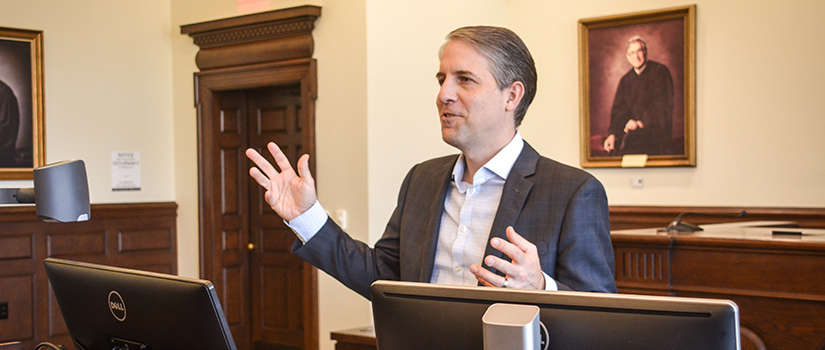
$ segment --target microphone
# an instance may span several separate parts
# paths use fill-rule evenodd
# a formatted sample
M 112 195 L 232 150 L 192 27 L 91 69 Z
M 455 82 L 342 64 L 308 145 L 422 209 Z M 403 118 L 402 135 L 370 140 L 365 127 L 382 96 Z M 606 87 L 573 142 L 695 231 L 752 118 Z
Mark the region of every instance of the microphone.
M 734 214 L 722 213 L 713 213 L 691 212 L 682 212 L 664 229 L 657 230 L 660 232 L 668 232 L 672 231 L 681 232 L 689 232 L 702 231 L 703 229 L 699 226 L 682 221 L 682 217 L 689 215 L 704 215 L 708 216 L 731 217 L 735 218 L 740 217 L 746 217 L 747 213 L 744 209 L 742 211 Z

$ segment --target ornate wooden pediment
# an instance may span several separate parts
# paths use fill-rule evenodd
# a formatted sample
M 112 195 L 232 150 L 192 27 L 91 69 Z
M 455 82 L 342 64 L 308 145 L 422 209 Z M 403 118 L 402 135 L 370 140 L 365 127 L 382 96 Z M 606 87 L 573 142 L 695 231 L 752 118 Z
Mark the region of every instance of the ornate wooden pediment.
M 196 63 L 200 71 L 273 62 L 312 57 L 314 46 L 312 36 L 315 21 L 321 14 L 321 7 L 307 5 L 303 6 L 193 24 L 181 26 L 181 33 L 189 35 L 200 49 L 196 57 Z

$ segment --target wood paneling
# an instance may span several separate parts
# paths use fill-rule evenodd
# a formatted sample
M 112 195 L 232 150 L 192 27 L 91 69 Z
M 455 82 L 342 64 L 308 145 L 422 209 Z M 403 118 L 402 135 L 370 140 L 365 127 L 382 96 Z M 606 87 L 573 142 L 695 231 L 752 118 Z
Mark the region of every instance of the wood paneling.
M 34 281 L 33 276 L 21 275 L 17 276 L 0 277 L 0 297 L 4 303 L 8 304 L 8 319 L 0 320 L 0 334 L 3 338 L 0 341 L 8 341 L 13 340 L 28 339 L 34 337 L 34 326 L 31 316 L 34 310 L 33 299 L 33 291 Z
M 704 214 L 685 215 L 682 220 L 695 224 L 702 224 L 744 221 L 792 221 L 798 223 L 800 227 L 813 228 L 825 228 L 825 208 L 786 208 L 764 207 L 726 207 L 650 206 L 610 206 L 610 230 L 617 230 L 641 228 L 653 228 L 664 227 L 681 213 L 688 212 Z M 735 218 L 718 216 L 738 213 L 742 210 L 747 210 L 747 217 Z
M 32 349 L 40 342 L 47 341 L 71 347 L 71 341 L 56 302 L 50 291 L 42 260 L 48 257 L 56 257 L 87 262 L 173 274 L 177 272 L 177 240 L 176 225 L 177 203 L 96 204 L 91 206 L 92 215 L 90 221 L 75 223 L 44 223 L 37 219 L 34 206 L 0 207 L 0 302 L 8 302 L 9 317 L 0 321 L 0 342 L 20 341 L 25 349 Z
M 825 300 L 823 280 L 817 276 L 825 264 L 825 249 L 820 245 L 778 240 L 755 240 L 704 238 L 700 234 L 679 236 L 657 235 L 613 235 L 613 242 L 616 259 L 617 284 L 621 293 L 689 296 L 733 299 L 740 308 L 742 349 L 825 349 L 825 340 L 822 331 L 825 327 Z M 697 224 L 745 221 L 792 221 L 805 228 L 825 229 L 825 208 L 727 207 L 710 207 L 610 206 L 611 230 L 646 228 L 663 228 L 682 212 L 703 213 L 684 215 L 682 220 Z M 651 272 L 661 255 L 664 264 L 660 271 L 664 274 L 661 279 Z M 718 216 L 739 213 L 742 209 L 747 211 L 747 217 L 737 218 Z
M 335 350 L 375 350 L 377 346 L 373 327 L 360 327 L 362 328 L 357 328 L 338 331 L 331 333 L 331 339 L 336 341 Z

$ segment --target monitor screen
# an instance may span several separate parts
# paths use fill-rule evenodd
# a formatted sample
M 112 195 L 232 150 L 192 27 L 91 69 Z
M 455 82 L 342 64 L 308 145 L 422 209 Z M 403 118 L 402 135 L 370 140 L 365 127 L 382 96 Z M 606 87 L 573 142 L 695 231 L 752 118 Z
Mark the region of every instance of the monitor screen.
M 483 287 L 453 286 L 408 282 L 376 281 L 371 288 L 375 334 L 379 350 L 420 349 L 484 349 L 482 317 L 490 305 L 497 303 L 538 305 L 542 336 L 541 349 L 555 350 L 598 349 L 626 349 L 739 350 L 739 331 L 738 308 L 732 301 L 727 300 L 574 292 L 553 292 Z
M 141 349 L 201 349 L 236 350 L 235 345 L 214 287 L 209 281 L 185 278 L 176 276 L 49 258 L 44 263 L 50 283 L 75 347 L 82 350 Z

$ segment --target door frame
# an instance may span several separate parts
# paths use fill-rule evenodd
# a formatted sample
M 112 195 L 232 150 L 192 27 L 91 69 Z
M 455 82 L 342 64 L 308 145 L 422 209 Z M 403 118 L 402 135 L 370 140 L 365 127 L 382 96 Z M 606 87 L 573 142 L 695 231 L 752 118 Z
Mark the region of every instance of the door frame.
M 310 169 L 315 173 L 315 101 L 317 97 L 317 84 L 316 61 L 312 58 L 314 47 L 312 35 L 315 22 L 321 14 L 321 7 L 307 5 L 191 24 L 181 26 L 181 34 L 189 35 L 199 48 L 195 61 L 200 71 L 194 74 L 195 106 L 197 110 L 199 205 L 200 278 L 211 280 L 220 294 L 225 288 L 223 258 L 236 259 L 242 256 L 249 263 L 246 241 L 236 243 L 231 254 L 225 251 L 221 229 L 220 174 L 220 159 L 215 159 L 217 155 L 215 137 L 220 133 L 220 125 L 212 119 L 213 94 L 220 92 L 299 84 L 302 104 L 300 115 L 304 122 L 303 150 L 310 155 Z M 317 270 L 306 264 L 304 271 L 304 281 L 308 291 L 304 296 L 304 311 L 305 349 L 319 349 Z M 226 295 L 222 295 L 223 307 L 227 307 Z
M 302 138 L 302 142 L 305 152 L 310 155 L 310 170 L 315 172 L 315 102 L 317 95 L 316 61 L 312 59 L 301 59 L 237 69 L 231 69 L 214 72 L 200 72 L 195 75 L 197 96 L 198 122 L 199 201 L 200 235 L 200 277 L 212 281 L 219 293 L 226 291 L 227 276 L 222 259 L 233 257 L 249 263 L 249 255 L 246 242 L 229 247 L 223 245 L 226 240 L 223 236 L 221 218 L 221 196 L 220 189 L 221 159 L 217 159 L 215 138 L 220 134 L 220 123 L 213 119 L 213 95 L 222 91 L 248 90 L 267 87 L 299 84 L 301 93 L 301 109 L 298 116 L 306 122 Z M 309 292 L 304 295 L 304 311 L 305 349 L 318 349 L 318 317 L 317 270 L 307 264 L 304 269 L 304 282 Z M 221 298 L 225 302 L 228 296 L 222 293 Z M 227 310 L 227 314 L 240 311 L 234 310 Z

